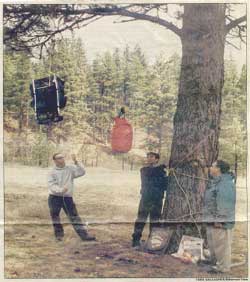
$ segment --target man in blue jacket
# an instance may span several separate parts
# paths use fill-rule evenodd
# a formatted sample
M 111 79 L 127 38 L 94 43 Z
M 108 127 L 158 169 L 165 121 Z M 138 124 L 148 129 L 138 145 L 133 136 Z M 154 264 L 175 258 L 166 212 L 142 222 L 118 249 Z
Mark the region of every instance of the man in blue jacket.
M 164 192 L 167 187 L 167 178 L 165 170 L 166 166 L 158 164 L 160 157 L 158 153 L 150 152 L 147 155 L 147 166 L 143 167 L 140 171 L 141 175 L 141 192 L 140 190 L 141 197 L 139 205 L 137 218 L 134 227 L 134 232 L 132 235 L 132 247 L 139 247 L 142 234 L 148 215 L 150 218 L 150 233 L 152 228 L 158 226 L 162 208 L 162 203 L 164 196 Z
M 211 267 L 210 272 L 226 272 L 230 271 L 231 261 L 232 228 L 234 227 L 235 219 L 236 187 L 235 188 L 234 178 L 230 172 L 230 168 L 229 164 L 222 160 L 218 160 L 213 163 L 209 170 L 210 176 L 210 180 L 206 189 L 204 198 L 203 217 L 203 221 L 206 222 L 207 241 L 211 256 L 211 260 L 210 262 L 213 266 Z

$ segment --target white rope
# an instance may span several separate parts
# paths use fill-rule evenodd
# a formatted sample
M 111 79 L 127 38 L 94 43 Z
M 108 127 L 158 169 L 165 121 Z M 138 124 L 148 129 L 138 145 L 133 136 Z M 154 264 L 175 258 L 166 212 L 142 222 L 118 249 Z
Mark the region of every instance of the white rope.
M 177 174 L 189 177 L 189 178 L 193 178 L 202 180 L 209 181 L 209 179 L 207 178 L 198 177 L 193 175 L 190 175 L 182 173 L 179 172 L 174 169 L 170 169 L 170 172 L 172 170 L 173 171 Z
M 199 228 L 193 215 L 192 210 L 189 199 L 186 193 L 180 184 L 175 173 L 175 171 L 173 171 L 173 174 L 176 180 L 176 182 L 179 187 L 185 196 L 185 198 L 186 198 L 190 213 L 189 214 L 192 219 L 193 219 L 193 223 L 194 223 L 199 233 L 200 238 L 202 238 L 202 236 Z

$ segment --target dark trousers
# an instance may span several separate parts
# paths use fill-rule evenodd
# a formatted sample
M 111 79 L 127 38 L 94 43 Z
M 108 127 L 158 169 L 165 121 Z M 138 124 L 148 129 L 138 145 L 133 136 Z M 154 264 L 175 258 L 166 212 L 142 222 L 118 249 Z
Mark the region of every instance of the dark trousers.
M 139 205 L 138 213 L 136 221 L 134 227 L 133 240 L 140 240 L 145 225 L 147 220 L 148 215 L 149 216 L 150 222 L 150 233 L 152 229 L 154 227 L 160 226 L 159 225 L 159 220 L 161 215 L 162 205 L 162 198 L 158 199 L 160 200 L 151 201 L 142 197 L 141 198 Z
M 85 237 L 87 233 L 85 226 L 82 222 L 81 218 L 79 217 L 78 212 L 74 203 L 72 197 L 66 197 L 51 195 L 49 195 L 48 202 L 49 207 L 55 234 L 56 238 L 61 238 L 64 236 L 64 232 L 63 227 L 60 221 L 60 212 L 62 208 L 68 217 L 76 232 L 81 238 Z

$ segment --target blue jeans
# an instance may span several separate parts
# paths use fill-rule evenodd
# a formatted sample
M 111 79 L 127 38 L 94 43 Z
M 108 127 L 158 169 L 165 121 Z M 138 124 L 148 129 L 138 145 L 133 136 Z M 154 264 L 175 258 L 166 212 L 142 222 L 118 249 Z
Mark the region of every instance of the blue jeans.
M 64 236 L 64 232 L 63 227 L 60 221 L 60 212 L 62 208 L 68 217 L 74 229 L 79 236 L 80 238 L 84 238 L 87 234 L 87 232 L 84 224 L 83 224 L 81 219 L 79 215 L 72 197 L 66 197 L 51 195 L 49 195 L 48 202 L 50 213 L 52 220 L 54 231 L 56 238 L 61 238 Z
M 137 241 L 141 238 L 143 230 L 147 220 L 148 215 L 149 216 L 150 222 L 150 233 L 152 229 L 154 227 L 160 226 L 159 225 L 159 220 L 161 215 L 162 205 L 162 198 L 158 198 L 160 199 L 154 201 L 150 201 L 142 196 L 140 201 L 137 218 L 134 227 L 133 240 Z

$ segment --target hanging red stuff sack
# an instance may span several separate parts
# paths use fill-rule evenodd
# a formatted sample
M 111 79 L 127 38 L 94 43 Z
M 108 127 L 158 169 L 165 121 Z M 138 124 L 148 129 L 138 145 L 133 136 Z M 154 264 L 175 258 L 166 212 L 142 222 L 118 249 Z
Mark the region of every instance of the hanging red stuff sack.
M 116 153 L 126 153 L 131 150 L 132 146 L 133 134 L 133 130 L 131 124 L 124 118 L 117 117 L 114 119 L 115 123 L 112 129 L 111 137 L 111 141 L 112 151 Z

